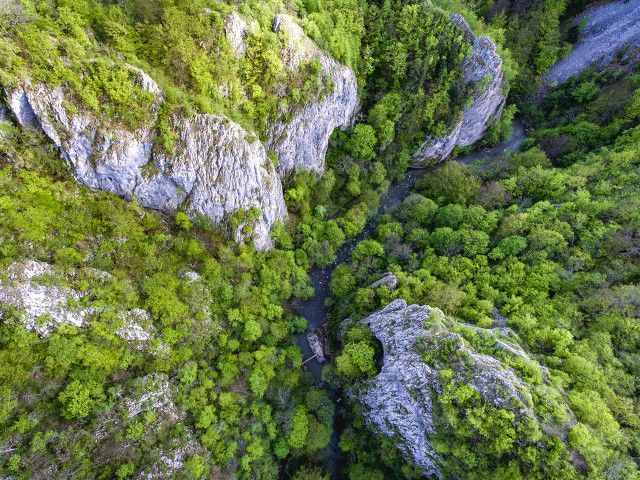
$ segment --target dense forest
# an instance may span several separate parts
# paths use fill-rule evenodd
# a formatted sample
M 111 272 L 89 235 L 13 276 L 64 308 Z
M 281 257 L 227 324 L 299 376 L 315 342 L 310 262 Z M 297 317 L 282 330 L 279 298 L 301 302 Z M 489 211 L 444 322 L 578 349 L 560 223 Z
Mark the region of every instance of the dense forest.
M 357 245 L 350 261 L 337 267 L 331 280 L 334 319 L 359 318 L 399 297 L 418 304 L 434 305 L 468 325 L 489 328 L 502 318 L 514 330 L 529 352 L 546 367 L 542 370 L 533 362 L 520 359 L 511 365 L 541 389 L 533 395 L 537 416 L 564 416 L 565 401 L 575 413 L 577 422 L 567 434 L 565 446 L 550 436 L 544 441 L 536 430 L 523 434 L 498 426 L 505 411 L 489 408 L 477 398 L 461 398 L 454 381 L 451 395 L 438 397 L 439 407 L 447 411 L 441 449 L 448 457 L 445 472 L 453 478 L 577 478 L 584 473 L 590 478 L 637 478 L 637 388 L 638 364 L 637 307 L 638 252 L 634 240 L 638 219 L 638 118 L 637 105 L 639 78 L 622 65 L 598 74 L 586 75 L 556 90 L 541 104 L 532 120 L 536 126 L 522 151 L 481 166 L 449 162 L 423 178 L 401 206 L 381 219 L 373 236 Z M 343 445 L 353 463 L 351 470 L 390 479 L 402 467 L 402 459 L 388 453 L 389 445 L 383 444 L 380 452 L 361 430 L 363 424 L 354 419 Z M 375 375 L 376 341 L 357 325 L 343 337 L 332 375 L 351 383 L 357 377 Z M 467 341 L 492 351 L 492 343 L 473 329 L 461 329 Z M 368 286 L 390 270 L 398 279 L 397 289 Z M 469 425 L 460 420 L 482 410 L 481 423 Z M 546 383 L 563 389 L 563 397 L 550 398 Z
M 493 356 L 523 379 L 530 391 L 532 415 L 541 422 L 518 422 L 509 410 L 491 405 L 451 372 L 454 347 L 424 346 L 424 361 L 437 366 L 442 391 L 434 402 L 439 432 L 432 438 L 444 479 L 639 479 L 640 448 L 639 378 L 640 374 L 640 72 L 631 53 L 621 52 L 607 68 L 593 68 L 559 86 L 544 86 L 543 74 L 571 50 L 579 29 L 569 22 L 593 2 L 582 0 L 285 0 L 0 0 L 0 475 L 4 478 L 223 478 L 296 480 L 418 478 L 425 476 L 390 439 L 371 428 L 350 391 L 378 375 L 384 358 L 381 345 L 359 320 L 397 299 L 441 309 L 447 326 L 481 354 Z M 274 15 L 289 13 L 322 51 L 355 73 L 360 111 L 349 127 L 332 133 L 323 174 L 297 169 L 281 178 L 288 216 L 271 228 L 272 249 L 255 249 L 248 224 L 258 213 L 239 209 L 223 226 L 179 207 L 172 215 L 142 207 L 137 201 L 83 186 L 45 128 L 22 128 L 9 110 L 12 89 L 27 81 L 67 91 L 62 110 L 98 117 L 103 128 L 149 129 L 155 138 L 154 153 L 173 156 L 183 141 L 175 127 L 177 116 L 220 115 L 237 123 L 252 137 L 267 143 L 273 123 L 289 121 L 310 102 L 322 102 L 335 87 L 319 59 L 305 59 L 296 71 L 286 66 L 287 34 L 274 30 Z M 484 85 L 464 82 L 464 63 L 474 46 L 450 17 L 460 13 L 475 34 L 488 36 L 502 60 L 504 106 L 476 146 L 456 147 L 447 163 L 429 166 L 399 207 L 376 216 L 390 186 L 404 179 L 424 138 L 447 136 Z M 312 375 L 295 340 L 308 329 L 294 306 L 315 296 L 312 272 L 331 268 L 327 349 L 332 353 L 319 381 Z M 502 354 L 481 332 L 496 326 L 505 322 L 526 353 L 526 360 Z M 522 124 L 527 137 L 517 151 L 465 163 L 466 154 L 501 144 Z M 234 11 L 249 25 L 241 56 L 229 38 L 228 18 Z M 139 70 L 154 78 L 163 94 L 157 98 L 140 85 Z M 15 303 L 29 291 L 40 302 L 21 309 Z M 372 285 L 390 271 L 398 285 Z M 268 158 L 277 168 L 279 155 L 269 149 Z

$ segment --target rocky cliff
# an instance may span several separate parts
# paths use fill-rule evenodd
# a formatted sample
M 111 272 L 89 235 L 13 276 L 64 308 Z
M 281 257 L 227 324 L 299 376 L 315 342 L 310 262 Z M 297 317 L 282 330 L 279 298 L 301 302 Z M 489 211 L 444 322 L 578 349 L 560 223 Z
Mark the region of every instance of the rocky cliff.
M 65 281 L 50 281 L 62 275 L 51 264 L 32 260 L 26 260 L 12 263 L 4 272 L 0 272 L 0 308 L 12 307 L 17 313 L 17 317 L 27 330 L 33 331 L 42 337 L 46 337 L 62 324 L 80 328 L 86 326 L 94 314 L 100 313 L 105 310 L 78 305 L 86 293 L 64 286 Z M 121 325 L 114 333 L 131 344 L 134 348 L 143 349 L 152 337 L 153 329 L 149 313 L 141 309 L 115 312 Z M 113 279 L 109 273 L 90 269 L 81 273 L 97 286 Z M 80 272 L 72 272 L 73 276 Z
M 447 158 L 457 146 L 464 147 L 472 145 L 481 139 L 490 124 L 499 118 L 506 100 L 504 90 L 505 79 L 502 67 L 502 60 L 497 52 L 496 45 L 487 37 L 478 37 L 474 34 L 462 15 L 452 14 L 450 18 L 462 31 L 472 47 L 471 52 L 464 61 L 462 68 L 463 83 L 471 90 L 469 103 L 460 118 L 447 136 L 439 138 L 427 138 L 413 156 L 414 164 L 419 165 L 431 161 L 441 161 Z
M 618 0 L 594 5 L 572 21 L 573 26 L 579 29 L 579 39 L 569 54 L 552 66 L 543 78 L 543 88 L 552 87 L 562 83 L 593 65 L 605 65 L 611 62 L 618 53 L 626 47 L 640 47 L 640 0 Z
M 153 80 L 142 72 L 136 70 L 141 88 L 153 94 L 155 99 L 151 114 L 152 121 L 132 131 L 121 126 L 111 124 L 91 114 L 69 109 L 70 102 L 63 87 L 52 89 L 41 84 L 33 85 L 26 81 L 7 92 L 9 107 L 21 126 L 42 129 L 60 151 L 62 156 L 69 164 L 77 181 L 91 188 L 111 192 L 128 199 L 136 199 L 142 206 L 166 212 L 173 212 L 182 207 L 192 215 L 205 215 L 218 224 L 239 210 L 259 209 L 260 213 L 253 226 L 253 238 L 257 248 L 264 249 L 270 247 L 269 230 L 274 223 L 287 217 L 280 181 L 263 145 L 238 125 L 224 117 L 211 115 L 197 115 L 192 118 L 173 118 L 173 128 L 180 136 L 172 155 L 154 148 L 155 134 L 153 123 L 162 94 Z M 231 232 L 236 237 L 243 236 L 238 232 Z
M 493 356 L 479 352 L 456 330 L 457 322 L 447 319 L 440 310 L 426 306 L 408 305 L 402 300 L 395 300 L 383 309 L 362 320 L 369 328 L 382 345 L 384 355 L 382 368 L 377 376 L 352 387 L 351 396 L 361 403 L 366 421 L 375 431 L 392 438 L 406 457 L 427 476 L 442 477 L 441 461 L 430 439 L 438 433 L 440 424 L 438 400 L 443 391 L 443 383 L 440 371 L 444 368 L 453 372 L 453 381 L 470 386 L 487 405 L 506 410 L 513 414 L 516 422 L 523 418 L 537 422 L 532 399 L 532 387 L 523 381 L 515 371 Z M 466 326 L 473 334 L 483 338 L 483 344 L 491 344 L 501 358 L 518 358 L 523 362 L 532 362 L 515 342 L 507 329 L 482 329 Z
M 270 128 L 265 146 L 237 124 L 220 115 L 199 115 L 189 118 L 171 118 L 171 127 L 178 139 L 175 150 L 168 154 L 156 145 L 157 111 L 164 97 L 157 84 L 145 73 L 131 66 L 138 86 L 153 96 L 147 121 L 134 130 L 104 119 L 76 105 L 64 87 L 53 88 L 24 79 L 5 91 L 8 107 L 21 126 L 41 129 L 56 146 L 70 166 L 77 181 L 91 188 L 111 192 L 130 200 L 136 199 L 142 206 L 170 213 L 182 208 L 192 215 L 205 215 L 217 224 L 225 223 L 233 213 L 251 211 L 251 226 L 245 220 L 231 235 L 240 240 L 250 232 L 257 249 L 270 248 L 269 231 L 275 222 L 286 219 L 286 212 L 280 177 L 299 169 L 322 173 L 329 137 L 335 128 L 349 126 L 357 107 L 357 85 L 353 71 L 329 57 L 309 39 L 291 16 L 277 15 L 272 28 L 282 36 L 283 46 L 281 53 L 286 68 L 295 73 L 310 62 L 317 61 L 327 89 L 301 106 L 283 108 L 279 118 Z M 246 50 L 245 38 L 258 27 L 234 12 L 225 21 L 225 35 L 235 54 L 240 58 Z M 268 148 L 279 157 L 278 173 L 267 155 Z
M 285 46 L 280 54 L 288 70 L 295 72 L 304 64 L 313 61 L 318 61 L 321 75 L 329 85 L 329 92 L 290 112 L 282 111 L 283 116 L 290 117 L 285 121 L 275 122 L 270 128 L 268 133 L 267 148 L 277 153 L 279 159 L 278 172 L 283 176 L 295 170 L 309 170 L 322 174 L 325 166 L 324 162 L 330 136 L 335 128 L 350 126 L 358 107 L 357 84 L 354 72 L 346 66 L 339 63 L 325 53 L 309 38 L 305 35 L 302 29 L 291 16 L 283 14 L 275 17 L 273 23 L 273 29 L 285 38 Z

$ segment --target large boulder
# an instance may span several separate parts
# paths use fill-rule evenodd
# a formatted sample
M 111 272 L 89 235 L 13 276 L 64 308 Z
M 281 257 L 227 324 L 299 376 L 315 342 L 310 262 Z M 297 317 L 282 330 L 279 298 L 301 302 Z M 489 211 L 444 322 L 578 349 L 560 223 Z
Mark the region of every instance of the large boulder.
M 395 300 L 386 307 L 362 320 L 381 343 L 384 355 L 382 368 L 377 376 L 359 382 L 350 388 L 350 396 L 362 405 L 365 421 L 375 431 L 393 439 L 401 452 L 426 476 L 442 477 L 441 461 L 431 440 L 439 431 L 442 421 L 439 415 L 438 399 L 445 389 L 440 373 L 443 368 L 454 373 L 452 381 L 470 386 L 488 406 L 509 411 L 517 422 L 525 418 L 529 421 L 544 423 L 534 414 L 533 387 L 522 380 L 518 374 L 496 357 L 514 359 L 514 364 L 526 363 L 533 368 L 540 368 L 517 344 L 515 335 L 507 329 L 483 329 L 464 325 L 445 317 L 441 310 L 425 306 L 409 305 L 403 300 Z M 461 330 L 483 339 L 481 345 L 492 345 L 493 356 L 478 351 L 461 335 Z M 542 430 L 552 430 L 542 423 Z M 538 388 L 549 389 L 545 384 Z
M 281 53 L 284 64 L 294 74 L 306 63 L 317 61 L 320 67 L 320 74 L 330 86 L 330 91 L 291 111 L 281 111 L 283 119 L 274 123 L 269 129 L 266 146 L 277 154 L 279 159 L 278 172 L 282 177 L 295 170 L 307 170 L 323 174 L 325 166 L 325 156 L 331 134 L 337 128 L 350 126 L 358 107 L 357 84 L 354 72 L 348 67 L 338 62 L 319 48 L 305 33 L 292 16 L 281 14 L 274 17 L 273 30 L 283 36 L 285 45 Z
M 135 199 L 143 206 L 169 213 L 181 208 L 194 215 L 205 215 L 219 225 L 235 212 L 257 208 L 260 212 L 253 226 L 253 239 L 258 249 L 270 247 L 269 230 L 274 223 L 287 217 L 280 180 L 262 144 L 238 125 L 222 116 L 210 115 L 197 115 L 191 118 L 174 118 L 172 127 L 179 137 L 173 153 L 169 154 L 154 146 L 156 111 L 163 95 L 152 79 L 135 68 L 140 88 L 153 94 L 154 101 L 151 107 L 150 121 L 133 130 L 102 120 L 91 113 L 69 108 L 70 102 L 63 87 L 53 88 L 24 81 L 7 92 L 8 105 L 21 126 L 40 128 L 59 149 L 63 157 L 71 167 L 77 181 L 91 188 L 111 192 L 128 199 Z M 242 235 L 237 231 L 232 233 L 238 238 Z
M 428 137 L 413 155 L 414 164 L 421 165 L 427 162 L 440 161 L 445 159 L 451 154 L 455 147 L 462 147 L 471 146 L 483 137 L 489 125 L 499 118 L 506 100 L 505 91 L 505 79 L 502 67 L 502 60 L 493 41 L 485 36 L 479 37 L 475 35 L 462 15 L 452 14 L 450 18 L 460 29 L 471 46 L 471 53 L 465 58 L 462 68 L 463 83 L 471 90 L 471 98 L 461 117 L 456 123 L 448 135 L 438 138 Z

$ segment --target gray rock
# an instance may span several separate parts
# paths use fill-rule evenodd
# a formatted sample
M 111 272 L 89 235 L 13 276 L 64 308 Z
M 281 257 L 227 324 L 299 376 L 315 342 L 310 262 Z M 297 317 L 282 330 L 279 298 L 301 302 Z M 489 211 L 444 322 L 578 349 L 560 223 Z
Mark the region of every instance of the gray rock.
M 325 156 L 330 136 L 335 128 L 344 128 L 350 126 L 358 107 L 357 84 L 354 72 L 346 66 L 339 63 L 320 49 L 310 38 L 305 35 L 302 29 L 290 15 L 280 14 L 273 19 L 273 30 L 284 36 L 286 46 L 281 53 L 284 64 L 292 72 L 296 72 L 304 64 L 314 60 L 319 62 L 322 75 L 330 80 L 333 87 L 331 92 L 296 109 L 292 112 L 286 111 L 280 112 L 291 119 L 275 122 L 268 131 L 267 148 L 275 152 L 279 157 L 278 174 L 284 176 L 295 170 L 307 170 L 323 174 L 325 166 Z
M 423 324 L 430 313 L 429 307 L 413 305 L 409 306 L 402 300 L 396 300 L 383 309 L 366 318 L 361 322 L 367 325 L 382 344 L 384 352 L 384 364 L 379 374 L 363 386 L 358 397 L 364 408 L 366 422 L 379 432 L 396 440 L 398 448 L 418 467 L 427 475 L 441 476 L 438 464 L 438 457 L 427 437 L 435 432 L 432 410 L 432 388 L 439 392 L 438 372 L 427 365 L 415 348 L 416 336 L 424 333 Z
M 604 65 L 611 62 L 616 54 L 623 48 L 629 45 L 640 46 L 640 0 L 618 0 L 595 5 L 574 20 L 574 24 L 582 26 L 579 40 L 569 55 L 559 61 L 550 68 L 543 78 L 544 87 L 548 87 L 560 84 L 591 66 L 596 65 Z
M 532 416 L 532 401 L 526 386 L 510 368 L 505 368 L 496 358 L 475 352 L 459 334 L 449 331 L 443 324 L 444 316 L 441 311 L 427 306 L 409 305 L 403 300 L 395 300 L 386 307 L 361 321 L 370 328 L 383 347 L 384 359 L 382 369 L 376 377 L 365 381 L 353 388 L 350 394 L 362 404 L 366 422 L 375 430 L 396 440 L 398 448 L 427 476 L 443 477 L 439 468 L 439 459 L 429 439 L 436 431 L 438 422 L 434 415 L 433 403 L 442 391 L 438 370 L 439 366 L 429 364 L 423 355 L 424 348 L 437 350 L 443 344 L 449 349 L 454 344 L 456 354 L 447 359 L 447 367 L 454 371 L 456 381 L 467 383 L 476 390 L 483 399 L 494 406 L 514 411 L 519 417 Z M 433 325 L 427 329 L 424 323 L 428 320 Z
M 68 303 L 80 300 L 81 294 L 71 289 L 57 286 L 42 285 L 37 282 L 38 278 L 55 273 L 53 267 L 46 263 L 28 260 L 23 262 L 16 262 L 7 269 L 6 275 L 8 280 L 0 282 L 0 305 L 10 306 L 20 311 L 22 315 L 22 321 L 25 327 L 41 336 L 47 336 L 58 326 L 63 324 L 82 327 L 93 310 L 85 308 L 72 308 Z
M 248 23 L 238 12 L 234 11 L 226 17 L 224 24 L 225 36 L 230 45 L 232 50 L 237 57 L 243 56 L 246 50 L 246 37 L 247 35 L 256 31 L 258 27 L 255 22 Z
M 201 280 L 201 275 L 194 271 L 186 271 L 180 275 L 182 279 L 186 280 L 188 283 L 192 283 L 197 282 Z
M 135 392 L 123 399 L 121 403 L 121 409 L 125 411 L 128 418 L 133 418 L 146 411 L 150 411 L 155 413 L 159 416 L 168 418 L 174 421 L 184 418 L 185 414 L 177 406 L 175 402 L 175 392 L 167 375 L 163 374 L 152 374 L 138 379 L 134 383 L 134 390 Z
M 115 331 L 117 335 L 126 341 L 138 344 L 140 349 L 144 348 L 145 344 L 152 338 L 152 334 L 150 332 L 152 329 L 150 314 L 146 310 L 140 309 L 133 309 L 122 314 L 121 315 L 121 319 L 124 325 Z
M 306 338 L 312 353 L 315 355 L 315 360 L 319 363 L 325 363 L 326 361 L 324 350 L 323 340 L 317 332 L 308 332 Z
M 129 131 L 121 127 L 106 124 L 89 113 L 69 113 L 65 107 L 65 91 L 61 88 L 51 89 L 40 84 L 33 86 L 24 81 L 21 86 L 8 92 L 9 105 L 21 126 L 41 128 L 59 149 L 64 158 L 70 165 L 77 181 L 91 188 L 111 192 L 129 200 L 135 198 L 142 206 L 170 213 L 182 207 L 192 215 L 205 215 L 218 224 L 223 223 L 228 216 L 241 209 L 259 208 L 260 214 L 254 225 L 253 238 L 257 248 L 264 249 L 270 247 L 269 230 L 274 223 L 287 217 L 280 180 L 262 145 L 238 125 L 221 116 L 209 115 L 197 115 L 190 119 L 180 118 L 173 119 L 173 127 L 180 137 L 172 156 L 154 150 L 155 135 L 151 124 Z M 161 92 L 153 80 L 141 71 L 134 69 L 138 76 L 140 86 L 155 95 L 154 111 L 161 98 Z M 237 232 L 232 232 L 238 240 L 243 236 Z
M 502 65 L 502 60 L 497 52 L 496 45 L 487 37 L 476 37 L 462 15 L 453 14 L 449 17 L 463 32 L 465 37 L 472 47 L 471 52 L 463 62 L 463 82 L 472 88 L 473 92 L 469 106 L 465 108 L 461 118 L 455 125 L 449 134 L 441 138 L 428 138 L 414 154 L 413 159 L 415 164 L 419 165 L 429 161 L 441 161 L 447 158 L 456 146 L 464 147 L 470 146 L 482 138 L 490 124 L 500 117 L 503 108 L 506 100 L 504 89 L 505 80 Z
M 70 325 L 80 328 L 85 326 L 92 315 L 101 311 L 90 307 L 77 307 L 72 305 L 82 298 L 84 294 L 68 287 L 38 283 L 46 277 L 56 277 L 56 271 L 49 263 L 31 260 L 12 263 L 5 272 L 6 280 L 0 280 L 0 305 L 13 307 L 21 313 L 21 321 L 25 328 L 36 333 L 42 337 L 48 337 L 59 325 Z M 150 339 L 152 327 L 149 313 L 141 308 L 118 313 L 123 324 L 115 333 L 141 350 Z M 85 272 L 90 274 L 98 281 L 109 280 L 111 276 L 106 272 L 86 268 Z
M 189 213 L 206 215 L 216 223 L 223 223 L 228 216 L 241 209 L 246 210 L 256 207 L 260 210 L 259 218 L 253 226 L 253 238 L 257 249 L 265 249 L 271 246 L 269 235 L 270 228 L 275 222 L 285 219 L 287 214 L 280 180 L 272 163 L 268 158 L 263 145 L 235 123 L 221 116 L 209 115 L 197 115 L 191 119 L 176 119 L 174 128 L 180 133 L 180 140 L 175 153 L 170 157 L 160 153 L 153 158 L 158 174 L 142 179 L 133 192 L 143 206 L 165 210 L 174 210 L 181 206 Z M 240 241 L 243 235 L 239 231 L 231 233 Z
M 368 288 L 374 289 L 383 286 L 387 287 L 390 290 L 395 290 L 398 285 L 398 280 L 396 276 L 391 272 L 386 272 L 383 277 L 376 281 L 371 284 Z

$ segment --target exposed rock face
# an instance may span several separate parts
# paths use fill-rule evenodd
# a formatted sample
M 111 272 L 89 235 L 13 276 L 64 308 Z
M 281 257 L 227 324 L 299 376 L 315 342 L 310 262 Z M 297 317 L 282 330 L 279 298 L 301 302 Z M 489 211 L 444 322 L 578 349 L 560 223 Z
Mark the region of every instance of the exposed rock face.
M 5 273 L 6 280 L 0 280 L 0 306 L 9 306 L 18 310 L 25 328 L 43 337 L 49 336 L 59 325 L 71 325 L 79 328 L 85 326 L 91 315 L 100 311 L 90 307 L 73 307 L 73 303 L 78 301 L 85 295 L 71 288 L 44 283 L 45 277 L 56 277 L 56 271 L 50 264 L 32 260 L 27 260 L 11 264 Z M 149 313 L 141 308 L 118 313 L 123 324 L 115 333 L 137 348 L 143 348 L 151 338 L 152 325 Z M 94 276 L 98 280 L 108 279 L 109 273 L 97 271 Z
M 175 393 L 172 388 L 168 377 L 164 374 L 153 374 L 137 379 L 134 383 L 134 391 L 141 393 L 133 394 L 124 398 L 121 404 L 122 408 L 126 411 L 128 418 L 133 418 L 145 411 L 149 411 L 156 412 L 160 416 L 168 418 L 175 422 L 185 416 L 184 412 L 181 412 L 175 403 Z
M 395 290 L 398 285 L 398 279 L 392 272 L 388 272 L 383 275 L 383 277 L 376 281 L 371 284 L 368 288 L 377 288 L 383 286 L 387 287 L 390 290 Z
M 269 232 L 274 223 L 287 217 L 280 178 L 298 168 L 322 173 L 329 137 L 335 128 L 349 126 L 357 107 L 357 83 L 353 72 L 327 55 L 310 40 L 291 16 L 279 15 L 274 19 L 274 30 L 283 34 L 286 46 L 282 51 L 284 64 L 294 75 L 306 62 L 317 61 L 322 75 L 331 86 L 331 91 L 292 111 L 281 111 L 283 120 L 271 125 L 266 146 L 279 156 L 278 173 L 267 156 L 265 146 L 234 122 L 218 115 L 197 115 L 192 118 L 172 118 L 172 125 L 179 138 L 174 152 L 169 155 L 155 148 L 155 122 L 163 94 L 153 79 L 138 69 L 130 67 L 139 86 L 154 97 L 148 123 L 134 130 L 111 124 L 86 111 L 69 111 L 66 90 L 25 81 L 6 92 L 9 107 L 21 126 L 41 129 L 54 143 L 70 166 L 77 181 L 91 188 L 111 192 L 129 200 L 136 199 L 142 206 L 169 213 L 183 207 L 191 215 L 205 215 L 218 225 L 239 210 L 259 209 L 260 213 L 252 226 L 252 238 L 258 249 L 271 247 Z M 246 36 L 257 27 L 234 12 L 225 21 L 226 37 L 236 55 L 241 57 L 246 49 Z M 237 231 L 231 233 L 239 240 L 245 235 Z
M 91 188 L 111 192 L 128 199 L 137 199 L 142 206 L 170 213 L 183 206 L 188 213 L 206 215 L 217 224 L 223 222 L 227 216 L 241 209 L 259 208 L 260 214 L 254 226 L 254 239 L 257 249 L 270 247 L 269 231 L 273 223 L 287 217 L 280 180 L 261 143 L 254 139 L 238 125 L 223 117 L 212 115 L 197 115 L 190 119 L 176 118 L 173 126 L 180 136 L 172 156 L 158 152 L 154 154 L 154 131 L 150 125 L 143 126 L 134 131 L 111 125 L 106 125 L 89 113 L 69 113 L 65 107 L 65 93 L 62 88 L 50 89 L 42 85 L 32 86 L 25 81 L 20 87 L 9 92 L 9 105 L 20 125 L 41 128 L 59 149 L 62 155 L 72 168 L 77 181 Z M 155 96 L 157 105 L 162 95 L 154 81 L 142 72 L 135 70 L 138 74 L 140 86 Z
M 447 136 L 440 138 L 428 138 L 414 154 L 414 163 L 419 164 L 429 161 L 441 161 L 447 158 L 456 146 L 464 147 L 472 145 L 482 138 L 489 125 L 499 117 L 506 100 L 504 92 L 504 84 L 505 80 L 502 68 L 502 60 L 497 52 L 496 45 L 487 37 L 476 37 L 462 15 L 452 14 L 450 18 L 463 32 L 472 49 L 470 54 L 463 62 L 463 82 L 471 87 L 473 91 L 472 98 L 469 106 L 465 108 L 462 117 Z
M 133 309 L 120 316 L 123 322 L 123 326 L 116 331 L 116 334 L 125 340 L 138 343 L 138 345 L 142 346 L 152 338 L 151 329 L 151 319 L 149 314 L 146 310 L 140 309 Z M 147 326 L 146 329 L 143 325 Z
M 432 411 L 432 389 L 439 391 L 438 374 L 425 363 L 415 348 L 417 334 L 424 333 L 423 324 L 430 311 L 429 307 L 417 306 L 407 306 L 405 301 L 397 300 L 362 321 L 369 326 L 376 337 L 382 343 L 384 351 L 384 365 L 378 376 L 368 382 L 358 397 L 365 409 L 365 417 L 368 423 L 383 434 L 397 440 L 399 449 L 427 475 L 440 475 L 437 455 L 428 439 L 428 435 L 435 433 Z
M 145 423 L 145 433 L 149 435 L 160 435 L 185 419 L 186 413 L 176 404 L 176 392 L 169 377 L 164 374 L 151 374 L 133 380 L 119 396 L 119 402 L 100 419 L 94 437 L 100 441 L 96 455 L 111 457 L 127 457 L 136 447 L 135 443 L 111 436 L 120 430 L 113 425 L 122 426 L 123 418 L 127 423 L 132 422 L 146 414 L 153 413 L 152 421 Z M 137 473 L 134 478 L 147 480 L 156 479 L 173 479 L 184 466 L 185 461 L 193 454 L 203 454 L 204 450 L 189 427 L 184 427 L 184 435 L 180 438 L 175 437 L 164 443 L 159 451 L 149 452 L 153 459 L 152 465 Z
M 242 56 L 246 49 L 245 38 L 244 38 L 248 27 L 247 22 L 236 12 L 232 12 L 225 20 L 224 25 L 225 35 L 234 53 L 238 56 Z
M 254 23 L 249 23 L 238 13 L 234 11 L 226 17 L 224 24 L 225 36 L 231 47 L 234 53 L 238 57 L 243 56 L 246 50 L 246 36 L 251 33 L 255 32 L 258 26 Z
M 444 316 L 441 311 L 426 306 L 408 305 L 402 300 L 396 300 L 383 309 L 362 320 L 382 344 L 384 355 L 384 363 L 379 375 L 355 387 L 352 393 L 363 405 L 365 418 L 369 425 L 381 433 L 395 439 L 400 450 L 427 476 L 442 476 L 439 466 L 439 459 L 429 439 L 436 432 L 437 426 L 434 404 L 442 390 L 437 367 L 425 360 L 424 351 L 426 341 L 428 350 L 436 350 L 444 345 L 455 352 L 447 365 L 455 372 L 456 380 L 468 384 L 478 392 L 482 399 L 496 407 L 508 409 L 520 416 L 532 416 L 532 402 L 526 386 L 511 369 L 505 368 L 496 358 L 475 352 L 458 333 L 453 333 L 441 325 L 426 328 L 425 322 L 429 320 L 437 325 Z
M 640 0 L 618 0 L 595 5 L 574 20 L 574 25 L 580 26 L 580 37 L 570 54 L 553 65 L 543 78 L 546 87 L 560 84 L 589 67 L 593 65 L 604 65 L 612 61 L 615 55 L 623 48 L 630 45 L 640 48 Z
M 22 312 L 25 328 L 35 332 L 42 336 L 47 336 L 59 325 L 64 324 L 82 327 L 92 311 L 85 308 L 72 309 L 69 305 L 70 301 L 78 301 L 81 297 L 80 293 L 68 288 L 38 284 L 36 280 L 40 277 L 55 274 L 52 266 L 46 263 L 29 260 L 12 264 L 8 269 L 6 273 L 8 281 L 0 281 L 0 303 L 17 309 Z
M 320 174 L 324 172 L 326 152 L 330 136 L 336 127 L 349 127 L 358 108 L 357 83 L 354 72 L 346 66 L 339 63 L 324 52 L 309 38 L 305 35 L 302 29 L 291 16 L 283 14 L 274 17 L 273 30 L 284 35 L 286 46 L 282 52 L 283 61 L 290 71 L 295 72 L 306 62 L 316 61 L 320 64 L 321 74 L 329 79 L 333 90 L 323 97 L 308 103 L 293 112 L 282 112 L 291 114 L 290 120 L 277 122 L 271 127 L 268 133 L 267 148 L 276 152 L 279 158 L 278 172 L 282 177 L 295 170 L 310 170 Z
M 254 207 L 260 209 L 260 216 L 254 227 L 254 241 L 258 249 L 270 248 L 269 230 L 276 221 L 284 219 L 287 213 L 281 184 L 272 163 L 268 158 L 262 144 L 233 122 L 221 116 L 209 115 L 197 115 L 191 119 L 176 119 L 174 128 L 180 133 L 180 140 L 175 153 L 172 157 L 162 154 L 155 155 L 153 164 L 159 173 L 146 179 L 140 171 L 141 180 L 132 193 L 143 206 L 170 211 L 182 206 L 191 214 L 204 214 L 216 223 L 222 223 L 228 215 L 241 209 L 248 210 Z M 240 232 L 232 232 L 239 241 L 241 236 Z

